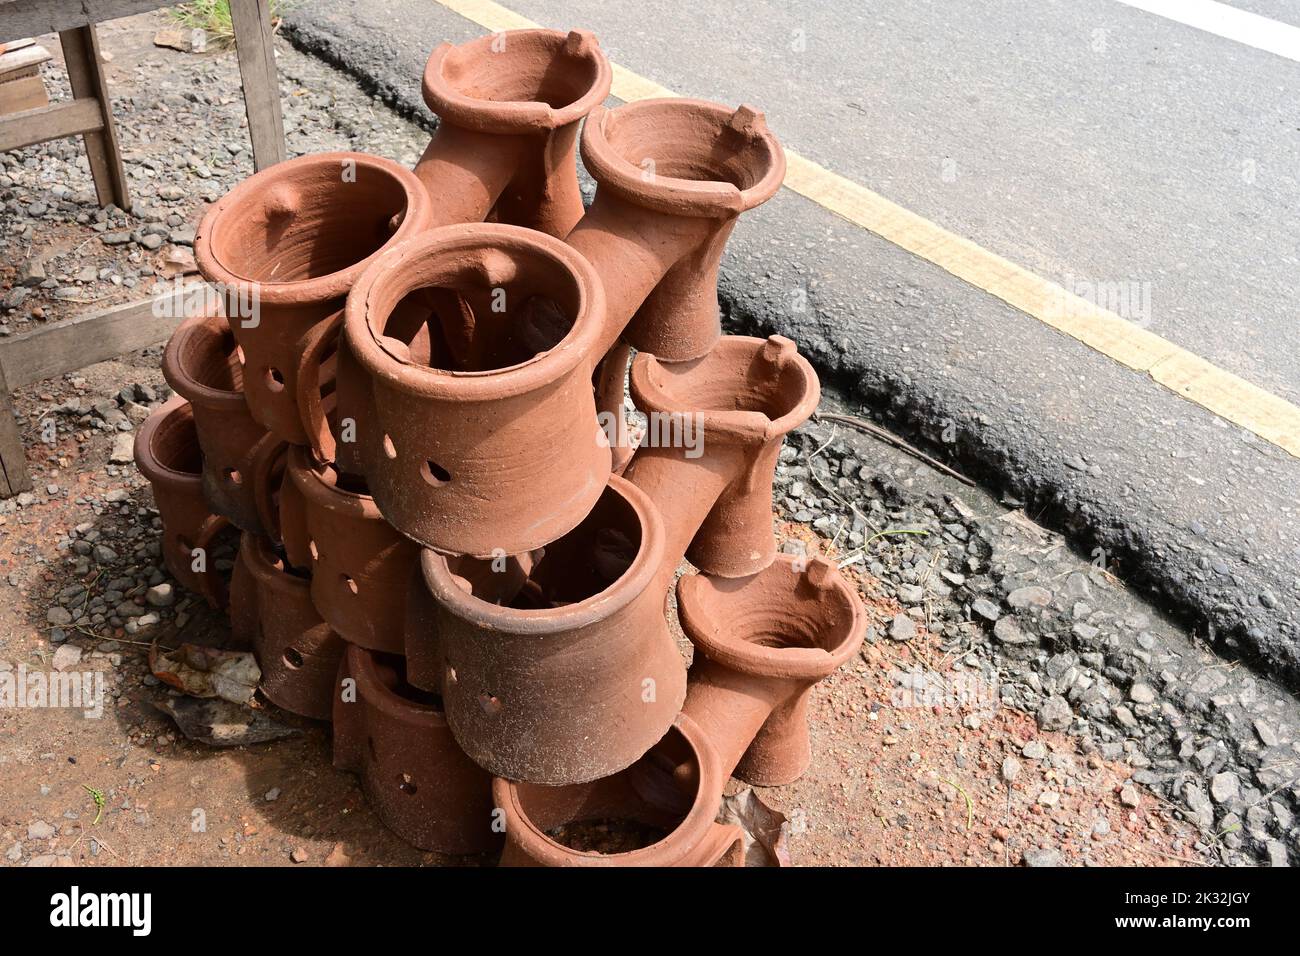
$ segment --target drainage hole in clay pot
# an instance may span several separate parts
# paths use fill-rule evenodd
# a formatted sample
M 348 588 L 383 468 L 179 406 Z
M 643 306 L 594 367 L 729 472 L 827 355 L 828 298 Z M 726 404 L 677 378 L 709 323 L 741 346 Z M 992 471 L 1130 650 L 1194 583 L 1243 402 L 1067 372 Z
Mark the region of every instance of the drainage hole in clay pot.
M 285 387 L 285 383 L 283 373 L 277 368 L 271 367 L 267 369 L 266 378 L 266 384 L 269 391 L 273 393 L 278 393 L 283 391 Z
M 385 457 L 391 460 L 395 460 L 397 456 L 397 452 L 394 444 L 389 434 L 384 434 L 381 445 Z
M 242 485 L 242 476 L 238 469 L 232 468 L 228 468 L 222 471 L 223 479 L 237 486 Z
M 300 652 L 293 648 L 288 648 L 283 654 L 283 661 L 290 669 L 298 669 L 303 666 L 304 660 Z
M 451 475 L 445 468 L 433 461 L 430 460 L 425 462 L 421 470 L 422 476 L 426 482 L 432 486 L 437 487 L 447 484 L 451 481 Z
M 485 714 L 492 716 L 499 714 L 502 708 L 502 704 L 499 698 L 487 693 L 479 694 L 479 702 Z
M 340 574 L 340 582 L 346 592 L 354 596 L 358 594 L 358 586 L 355 580 L 347 574 Z
M 575 851 L 607 855 L 630 852 L 648 847 L 663 840 L 671 831 L 635 820 L 614 818 L 604 818 L 563 824 L 546 831 L 548 837 L 560 844 Z
M 409 774 L 403 773 L 398 776 L 398 789 L 408 795 L 416 795 L 418 788 Z

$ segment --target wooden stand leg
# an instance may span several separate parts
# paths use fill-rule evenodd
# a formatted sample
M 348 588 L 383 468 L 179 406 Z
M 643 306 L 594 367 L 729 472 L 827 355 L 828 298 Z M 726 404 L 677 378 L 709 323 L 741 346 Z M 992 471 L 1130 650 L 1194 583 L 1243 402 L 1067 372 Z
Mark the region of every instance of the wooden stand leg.
M 274 55 L 271 19 L 266 0 L 230 0 L 230 11 L 242 81 L 255 167 L 259 171 L 286 159 L 286 149 L 279 97 L 278 75 Z
M 93 25 L 63 31 L 59 34 L 73 95 L 77 99 L 93 99 L 98 103 L 103 119 L 103 129 L 83 134 L 85 147 L 99 202 L 103 206 L 112 203 L 125 210 L 130 210 L 130 198 L 115 129 L 107 85 L 103 72 L 96 35 Z
M 15 416 L 9 389 L 2 366 L 0 366 L 0 499 L 14 496 L 33 487 L 26 466 L 23 447 Z

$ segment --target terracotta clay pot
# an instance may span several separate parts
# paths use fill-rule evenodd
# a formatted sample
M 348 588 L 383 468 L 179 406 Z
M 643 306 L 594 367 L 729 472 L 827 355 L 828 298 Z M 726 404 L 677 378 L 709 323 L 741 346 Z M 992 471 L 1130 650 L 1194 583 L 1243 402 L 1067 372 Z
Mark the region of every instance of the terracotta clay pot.
M 226 517 L 241 530 L 278 536 L 276 496 L 283 471 L 284 445 L 254 420 L 244 399 L 242 370 L 234 337 L 222 317 L 190 317 L 174 332 L 165 349 L 161 369 L 172 388 L 191 403 L 195 428 L 203 455 L 202 490 L 213 512 Z
M 728 335 L 702 360 L 670 364 L 640 353 L 632 364 L 631 390 L 636 405 L 649 416 L 651 430 L 628 466 L 624 476 L 648 494 L 662 512 L 667 536 L 665 575 L 671 575 L 683 553 L 702 572 L 737 578 L 757 573 L 772 562 L 776 554 L 772 510 L 772 480 L 783 437 L 811 416 L 820 399 L 817 375 L 790 340 L 774 335 L 767 340 Z
M 595 108 L 582 132 L 582 158 L 598 186 L 593 204 L 566 240 L 594 265 L 605 288 L 609 312 L 598 350 L 602 356 L 623 336 L 632 346 L 667 361 L 683 361 L 705 355 L 720 337 L 717 272 L 726 241 L 740 214 L 765 202 L 779 189 L 785 173 L 784 153 L 759 112 L 745 105 L 733 110 L 719 104 L 678 98 L 641 100 L 612 109 Z
M 281 523 L 285 552 L 291 564 L 311 570 L 311 597 L 322 618 L 347 642 L 372 650 L 403 654 L 406 592 L 418 561 L 419 546 L 399 534 L 384 520 L 360 477 L 341 475 L 334 466 L 315 463 L 305 448 L 289 449 L 286 484 L 281 494 Z
M 495 774 L 534 783 L 563 784 L 594 780 L 629 766 L 666 732 L 684 699 L 684 666 L 665 619 L 666 588 L 656 583 L 664 552 L 663 529 L 647 496 L 615 476 L 589 516 L 573 532 L 548 546 L 523 573 L 508 560 L 449 559 L 428 550 L 420 558 L 425 584 L 436 605 L 434 629 L 407 633 L 408 656 L 425 664 L 422 674 L 412 668 L 411 679 L 418 686 L 433 687 L 438 675 L 429 674 L 427 642 L 433 642 L 448 721 L 459 743 L 472 760 Z
M 309 580 L 287 569 L 266 538 L 245 532 L 241 541 L 240 558 L 254 586 L 256 617 L 251 643 L 262 672 L 261 689 L 264 695 L 276 705 L 299 715 L 320 720 L 331 720 L 339 663 L 346 646 L 340 637 L 323 621 L 312 603 Z M 246 601 L 241 597 L 238 609 L 241 621 L 253 624 Z
M 612 465 L 609 444 L 596 419 L 591 377 L 599 356 L 593 348 L 605 309 L 599 282 L 585 260 L 562 242 L 529 230 L 497 224 L 476 224 L 436 229 L 381 255 L 357 282 L 347 304 L 343 335 L 350 362 L 368 380 L 369 394 L 357 401 L 370 419 L 358 421 L 356 446 L 362 472 L 383 515 L 403 534 L 443 553 L 482 556 L 523 553 L 554 541 L 576 527 L 602 494 Z
M 679 714 L 671 730 L 648 752 L 629 768 L 594 782 L 556 787 L 494 779 L 492 786 L 494 801 L 505 812 L 506 846 L 501 859 L 502 866 L 743 866 L 743 839 L 739 827 L 716 824 L 724 778 L 710 742 L 690 717 Z M 646 845 L 620 852 L 606 852 L 565 845 L 575 843 L 584 823 L 603 825 L 605 829 L 635 827 Z
M 245 395 L 254 418 L 284 442 L 308 444 L 311 429 L 321 427 L 319 417 L 304 424 L 310 398 L 319 392 L 321 381 L 300 381 L 298 367 L 308 333 L 340 310 L 357 276 L 382 250 L 423 231 L 430 223 L 430 200 L 415 174 L 388 160 L 360 153 L 337 152 L 311 155 L 279 163 L 243 181 L 209 209 L 196 232 L 194 251 L 201 274 L 223 294 L 228 320 L 243 353 Z
M 829 561 L 819 556 L 808 559 L 781 554 L 766 571 L 746 579 L 715 578 L 704 574 L 683 576 L 676 587 L 681 625 L 696 649 L 684 713 L 696 722 L 720 755 L 721 772 L 758 786 L 778 786 L 792 782 L 805 772 L 810 760 L 806 710 L 810 689 L 853 656 L 862 644 L 866 616 L 857 592 Z
M 134 454 L 139 470 L 150 482 L 163 527 L 160 545 L 163 559 L 169 573 L 189 589 L 203 596 L 213 608 L 223 609 L 227 602 L 227 588 L 213 561 L 204 560 L 201 571 L 195 571 L 195 550 L 203 550 L 210 558 L 213 541 L 230 524 L 225 518 L 212 514 L 203 495 L 202 460 L 192 406 L 182 396 L 174 396 L 148 416 L 135 435 Z
M 414 171 L 431 196 L 435 224 L 444 225 L 492 219 L 564 237 L 584 213 L 577 179 L 575 149 L 579 122 L 608 96 L 612 80 L 612 69 L 591 32 L 532 29 L 495 33 L 458 46 L 443 43 L 432 52 L 423 75 L 423 92 L 426 103 L 439 118 L 439 127 Z
M 490 776 L 466 757 L 450 734 L 436 695 L 418 691 L 405 682 L 402 659 L 349 646 L 339 669 L 340 693 L 335 695 L 333 706 L 334 766 L 359 774 L 366 797 L 382 821 L 402 839 L 419 848 L 450 854 L 488 853 L 501 847 L 502 837 L 494 823 Z
M 231 635 L 235 645 L 241 649 L 252 650 L 259 637 L 260 622 L 257 595 L 257 581 L 250 569 L 242 543 L 241 534 L 241 546 L 236 555 L 230 581 L 228 611 L 231 624 Z

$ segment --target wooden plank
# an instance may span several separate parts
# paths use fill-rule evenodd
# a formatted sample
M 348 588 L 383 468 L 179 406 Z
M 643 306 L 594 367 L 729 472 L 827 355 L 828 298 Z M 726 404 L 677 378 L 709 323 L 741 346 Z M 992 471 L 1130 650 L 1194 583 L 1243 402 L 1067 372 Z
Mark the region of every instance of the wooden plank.
M 205 283 L 195 281 L 150 299 L 116 306 L 0 340 L 0 367 L 14 388 L 64 374 L 107 359 L 165 341 L 196 303 L 206 303 L 210 297 L 204 296 Z
M 0 0 L 0 40 L 10 40 L 64 31 L 172 5 L 173 0 L 81 0 L 72 3 L 66 0 Z
M 242 80 L 246 110 L 256 170 L 260 171 L 287 158 L 279 94 L 278 74 L 275 62 L 271 18 L 266 0 L 230 0 L 230 10 Z
M 8 79 L 10 74 L 22 70 L 31 70 L 52 59 L 52 55 L 44 47 L 32 44 L 16 48 L 8 45 L 4 52 L 0 54 L 0 80 Z
M 60 32 L 68 75 L 74 98 L 97 101 L 102 117 L 102 129 L 82 134 L 100 206 L 112 203 L 124 210 L 130 210 L 130 197 L 113 120 L 111 100 L 102 67 L 96 34 L 93 25 Z
M 0 498 L 7 498 L 32 488 L 32 483 L 26 467 L 24 450 L 14 413 L 9 386 L 6 381 L 3 368 L 0 366 Z
M 63 137 L 98 130 L 102 122 L 102 115 L 97 103 L 91 100 L 74 100 L 16 113 L 0 119 L 0 152 Z
M 15 113 L 43 108 L 49 104 L 48 96 L 40 75 L 34 75 L 15 80 L 0 81 L 0 116 L 11 115 Z

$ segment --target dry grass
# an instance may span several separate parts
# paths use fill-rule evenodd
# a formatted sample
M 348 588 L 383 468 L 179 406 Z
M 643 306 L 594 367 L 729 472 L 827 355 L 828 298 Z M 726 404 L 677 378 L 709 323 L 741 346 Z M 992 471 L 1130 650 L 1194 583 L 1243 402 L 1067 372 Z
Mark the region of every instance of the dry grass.
M 187 29 L 202 29 L 206 34 L 208 43 L 213 47 L 222 48 L 231 46 L 234 39 L 229 0 L 193 0 L 167 10 L 168 15 L 176 22 Z M 268 0 L 273 23 L 277 23 L 293 0 Z

